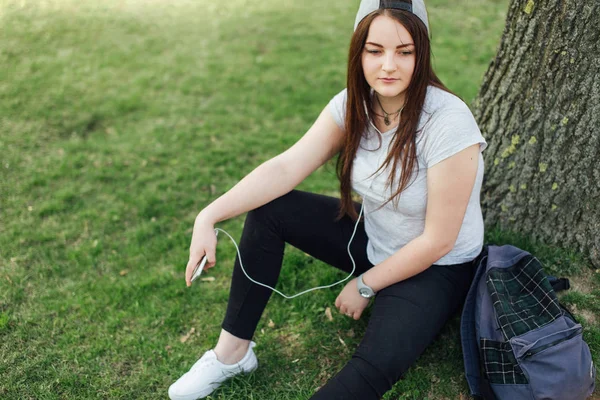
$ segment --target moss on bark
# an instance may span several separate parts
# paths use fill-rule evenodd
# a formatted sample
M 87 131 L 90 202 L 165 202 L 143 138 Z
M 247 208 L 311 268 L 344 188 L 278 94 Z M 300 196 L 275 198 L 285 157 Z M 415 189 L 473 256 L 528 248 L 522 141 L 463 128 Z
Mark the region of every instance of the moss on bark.
M 555 0 L 535 2 L 528 0 L 513 0 L 510 6 L 505 31 L 496 57 L 489 67 L 474 106 L 474 114 L 489 145 L 486 156 L 486 175 L 482 195 L 486 223 L 529 235 L 534 239 L 577 249 L 588 255 L 596 266 L 600 266 L 600 113 L 600 1 Z

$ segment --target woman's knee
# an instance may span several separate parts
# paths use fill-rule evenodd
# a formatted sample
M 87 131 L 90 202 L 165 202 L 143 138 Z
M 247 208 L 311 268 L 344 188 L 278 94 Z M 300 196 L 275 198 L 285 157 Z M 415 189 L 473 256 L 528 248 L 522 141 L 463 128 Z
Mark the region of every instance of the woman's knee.
M 290 204 L 295 201 L 297 194 L 297 190 L 292 190 L 292 191 L 273 200 L 259 207 L 248 212 L 247 220 L 258 222 L 277 221 L 286 213 L 286 209 L 289 209 Z

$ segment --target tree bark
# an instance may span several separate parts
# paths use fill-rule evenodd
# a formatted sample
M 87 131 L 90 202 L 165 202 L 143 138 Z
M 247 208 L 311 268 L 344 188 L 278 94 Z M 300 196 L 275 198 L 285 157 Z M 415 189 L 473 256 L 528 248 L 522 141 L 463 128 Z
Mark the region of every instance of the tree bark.
M 482 201 L 487 228 L 494 226 L 521 233 L 540 241 L 578 250 L 588 256 L 596 267 L 600 266 L 600 91 L 600 0 L 511 0 L 506 26 L 496 58 L 491 63 L 474 104 L 474 114 L 489 145 L 485 155 L 486 175 L 482 192 Z

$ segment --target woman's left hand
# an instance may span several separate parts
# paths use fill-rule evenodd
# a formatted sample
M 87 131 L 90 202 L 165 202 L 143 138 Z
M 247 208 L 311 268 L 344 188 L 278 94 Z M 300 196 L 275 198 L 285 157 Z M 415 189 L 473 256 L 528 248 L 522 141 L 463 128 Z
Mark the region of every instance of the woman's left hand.
M 344 314 L 357 320 L 361 317 L 362 313 L 369 303 L 369 299 L 362 297 L 359 293 L 357 287 L 357 277 L 346 284 L 346 285 L 337 298 L 335 304 L 339 311 Z

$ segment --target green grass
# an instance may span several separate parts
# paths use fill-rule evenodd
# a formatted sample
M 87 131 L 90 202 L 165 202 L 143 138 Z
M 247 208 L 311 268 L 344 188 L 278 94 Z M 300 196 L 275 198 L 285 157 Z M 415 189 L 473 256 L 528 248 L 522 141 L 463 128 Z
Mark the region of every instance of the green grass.
M 217 267 L 209 272 L 216 279 L 187 289 L 182 278 L 195 214 L 259 164 L 290 146 L 307 130 L 329 99 L 344 87 L 347 49 L 358 2 L 284 1 L 242 2 L 177 1 L 5 0 L 0 3 L 0 337 L 0 399 L 166 399 L 166 389 L 203 351 L 214 345 L 227 302 L 234 247 L 227 239 L 219 242 Z M 332 304 L 341 288 L 320 292 L 289 301 L 273 297 L 255 334 L 261 367 L 255 374 L 229 382 L 212 399 L 306 399 L 351 357 L 365 328 L 367 317 L 355 323 L 334 314 L 334 321 L 328 322 L 323 311 Z M 448 1 L 429 0 L 436 70 L 446 85 L 470 103 L 498 43 L 506 18 L 507 0 L 473 0 L 468 9 Z M 458 332 L 458 318 L 454 318 L 386 399 L 454 399 L 466 393 Z M 288 293 L 340 278 L 338 272 L 290 248 L 278 288 Z M 575 253 L 527 243 L 545 262 L 575 277 L 590 269 Z M 330 163 L 301 184 L 302 189 L 331 194 L 338 193 L 334 169 Z M 594 274 L 593 290 L 569 292 L 567 300 L 583 312 L 599 310 L 599 274 Z M 596 356 L 600 353 L 600 329 L 598 323 L 586 323 L 586 336 Z M 219 225 L 239 238 L 243 216 Z M 499 232 L 489 234 L 496 240 L 514 240 Z M 195 331 L 184 344 L 179 340 L 194 327 Z

